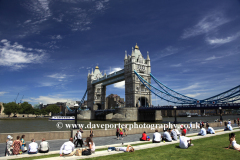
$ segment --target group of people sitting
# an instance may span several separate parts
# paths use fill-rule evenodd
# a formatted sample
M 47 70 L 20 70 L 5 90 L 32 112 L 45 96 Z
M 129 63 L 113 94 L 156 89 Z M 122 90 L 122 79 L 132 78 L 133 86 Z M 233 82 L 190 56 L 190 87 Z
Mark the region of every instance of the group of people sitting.
M 75 146 L 73 142 L 73 138 L 70 138 L 68 142 L 66 142 L 61 146 L 60 151 L 60 156 L 72 156 L 76 154 Z M 83 155 L 92 155 L 90 154 L 95 153 L 95 144 L 92 139 L 91 137 L 87 137 L 85 141 L 83 142 L 85 142 L 85 146 L 89 147 L 87 148 L 89 149 L 83 149 L 82 152 Z
M 198 135 L 205 136 L 206 134 L 215 134 L 215 130 L 212 127 L 209 126 L 209 124 L 206 125 L 206 129 L 203 127 L 203 125 L 200 125 L 200 129 L 201 129 L 200 132 L 198 133 Z M 206 129 L 207 129 L 207 130 Z
M 232 131 L 233 129 L 231 125 L 231 121 L 229 120 L 228 122 L 224 122 L 225 126 L 224 132 L 225 131 Z
M 174 140 L 175 141 L 176 141 L 178 136 L 180 135 L 179 131 L 175 128 L 173 130 L 170 128 L 169 128 L 165 130 L 162 136 L 161 137 L 161 132 L 160 134 L 156 128 L 154 135 L 153 133 L 153 137 L 152 142 L 155 143 L 160 143 L 162 141 L 166 142 L 164 141 L 170 142 Z M 144 134 L 143 132 L 141 139 L 140 137 L 140 141 L 150 141 L 150 137 L 148 136 L 147 135 L 145 131 L 144 130 Z
M 38 152 L 41 153 L 45 153 L 49 152 L 50 147 L 48 142 L 43 138 L 39 145 L 35 142 L 35 139 L 32 139 L 30 144 L 28 145 L 28 149 L 24 140 L 25 136 L 26 135 L 22 135 L 20 140 L 20 136 L 18 136 L 17 135 L 16 140 L 13 141 L 13 137 L 10 135 L 7 136 L 5 152 L 5 156 L 16 155 L 21 154 L 25 152 L 27 152 L 29 154 L 37 154 Z

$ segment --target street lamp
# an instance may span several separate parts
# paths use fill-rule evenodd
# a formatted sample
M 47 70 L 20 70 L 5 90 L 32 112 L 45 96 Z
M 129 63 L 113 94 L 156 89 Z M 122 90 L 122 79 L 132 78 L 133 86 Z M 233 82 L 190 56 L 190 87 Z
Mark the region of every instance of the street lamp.
M 220 115 L 220 121 L 223 121 L 222 114 L 222 109 L 223 108 L 219 107 Z
M 79 105 L 77 104 L 74 105 L 75 111 L 75 126 L 76 128 L 74 129 L 78 129 L 77 122 L 77 111 L 79 107 Z
M 176 111 L 177 107 L 175 106 L 173 107 L 175 111 L 175 119 L 174 124 L 177 124 L 176 113 Z

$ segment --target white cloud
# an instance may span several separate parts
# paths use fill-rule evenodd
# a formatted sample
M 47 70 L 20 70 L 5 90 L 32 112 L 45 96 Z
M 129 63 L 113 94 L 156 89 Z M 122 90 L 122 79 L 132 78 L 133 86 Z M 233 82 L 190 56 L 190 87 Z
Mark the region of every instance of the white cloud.
M 96 2 L 96 8 L 97 10 L 101 10 L 105 8 L 104 7 L 103 3 L 99 1 L 100 2 Z
M 36 1 L 26 1 L 26 3 L 21 4 L 32 13 L 35 17 L 34 19 L 36 19 L 35 24 L 37 23 L 41 23 L 46 20 L 47 20 L 47 18 L 51 16 L 51 12 L 49 8 L 49 5 L 50 1 L 48 0 L 40 0 Z
M 112 74 L 112 73 L 122 70 L 122 68 L 118 67 L 114 68 L 111 68 L 111 71 L 107 74 Z
M 59 79 L 63 79 L 66 78 L 66 75 L 64 74 L 55 73 L 57 74 L 48 75 L 47 77 Z
M 2 96 L 6 93 L 9 93 L 7 92 L 0 92 L 0 96 Z
M 184 39 L 187 38 L 192 37 L 203 34 L 207 33 L 226 23 L 230 21 L 229 19 L 225 18 L 223 14 L 219 12 L 214 12 L 216 13 L 211 13 L 200 20 L 195 26 L 191 28 L 185 29 L 183 35 L 180 37 Z
M 51 39 L 59 39 L 57 40 L 62 39 L 63 39 L 61 35 L 55 35 L 51 36 Z
M 223 44 L 228 43 L 235 40 L 236 39 L 240 36 L 240 32 L 238 32 L 238 33 L 232 36 L 231 36 L 224 38 L 216 38 L 212 39 L 208 38 L 206 40 L 210 45 L 219 44 Z
M 51 96 L 39 96 L 38 98 L 34 98 L 26 99 L 23 101 L 34 102 L 42 102 L 44 104 L 49 104 L 59 102 L 67 102 L 68 98 L 64 98 L 60 96 L 62 95 L 55 95 Z
M 37 87 L 49 87 L 59 85 L 55 83 L 57 82 L 40 82 L 40 85 Z
M 26 20 L 24 23 L 26 24 L 27 23 L 31 22 L 31 20 Z
M 45 55 L 44 51 L 40 50 L 42 51 L 40 52 L 35 49 L 23 47 L 24 46 L 20 45 L 16 42 L 12 45 L 11 45 L 9 40 L 3 39 L 0 44 L 0 65 L 3 66 L 7 66 L 12 68 L 13 69 L 19 69 L 23 68 L 27 66 L 26 64 L 35 63 L 41 63 L 46 56 Z M 33 52 L 37 52 L 41 53 L 42 54 L 37 54 Z M 1 47 L 1 43 L 3 44 Z M 32 52 L 30 52 L 31 50 Z
M 125 87 L 125 81 L 120 81 L 122 82 L 115 83 L 114 82 L 113 87 L 121 89 L 124 89 Z M 122 68 L 118 67 L 114 67 L 116 68 L 111 68 L 111 72 L 110 70 L 108 74 L 111 74 L 118 71 L 122 70 Z
M 113 85 L 115 88 L 124 89 L 125 87 L 125 81 L 121 81 L 121 82 L 116 83 Z
M 205 60 L 209 61 L 207 60 L 212 60 L 216 59 L 223 58 L 223 56 L 217 57 L 214 55 L 213 56 L 205 59 Z
M 158 57 L 153 57 L 152 61 L 155 61 L 161 58 L 165 57 L 178 53 L 180 49 L 179 48 L 175 48 L 171 46 L 169 46 L 167 47 L 160 52 L 161 53 L 156 56 Z
M 192 85 L 184 88 L 179 89 L 175 89 L 178 91 L 182 91 L 191 90 L 197 88 L 199 88 L 201 86 L 197 83 L 196 83 Z
M 186 96 L 194 98 L 195 97 L 201 95 L 201 93 L 197 93 L 195 94 L 186 94 Z
M 60 81 L 62 81 L 62 80 L 67 78 L 68 76 L 72 76 L 70 75 L 67 76 L 66 74 L 56 73 L 54 74 L 49 75 L 45 76 L 48 77 L 56 79 Z
M 182 65 L 180 62 L 179 64 L 171 65 L 171 67 L 181 67 Z

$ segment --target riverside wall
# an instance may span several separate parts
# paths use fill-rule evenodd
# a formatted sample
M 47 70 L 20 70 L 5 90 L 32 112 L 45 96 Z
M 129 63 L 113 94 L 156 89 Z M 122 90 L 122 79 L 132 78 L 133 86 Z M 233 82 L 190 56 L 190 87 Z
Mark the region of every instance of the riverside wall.
M 42 140 L 42 138 L 45 138 L 47 140 L 67 139 L 74 136 L 77 131 L 77 130 L 70 130 L 68 131 L 58 131 L 40 132 L 27 132 L 9 133 L 0 133 L 0 143 L 5 143 L 7 136 L 10 135 L 12 136 L 14 140 L 15 140 L 17 136 L 25 135 L 25 141 L 30 141 L 34 138 L 36 140 Z M 100 137 L 115 136 L 116 134 L 116 129 L 107 129 L 109 130 L 101 129 L 93 129 L 94 131 L 94 137 Z M 127 131 L 127 134 L 140 134 L 144 132 L 145 131 L 148 133 L 154 133 L 155 131 L 155 129 L 147 128 L 132 128 L 132 129 Z M 208 124 L 212 127 L 220 127 L 222 126 L 224 129 L 224 123 L 221 125 L 220 122 L 214 122 Z M 84 133 L 82 134 L 83 138 L 89 137 L 90 131 L 91 130 L 84 130 Z M 163 128 L 158 128 L 158 131 L 161 132 L 163 131 Z M 193 124 L 193 128 L 195 128 L 195 124 Z M 179 127 L 181 124 L 176 125 Z M 233 125 L 233 120 L 232 123 Z

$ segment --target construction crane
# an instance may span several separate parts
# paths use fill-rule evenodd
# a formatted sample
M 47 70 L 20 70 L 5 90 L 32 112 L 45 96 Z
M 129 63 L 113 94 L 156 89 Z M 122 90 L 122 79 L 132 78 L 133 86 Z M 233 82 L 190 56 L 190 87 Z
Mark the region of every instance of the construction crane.
M 16 104 L 16 101 L 19 95 L 19 92 L 18 94 L 15 100 L 14 100 Z
M 20 102 L 21 104 L 24 96 L 23 94 L 21 101 L 20 99 Z

